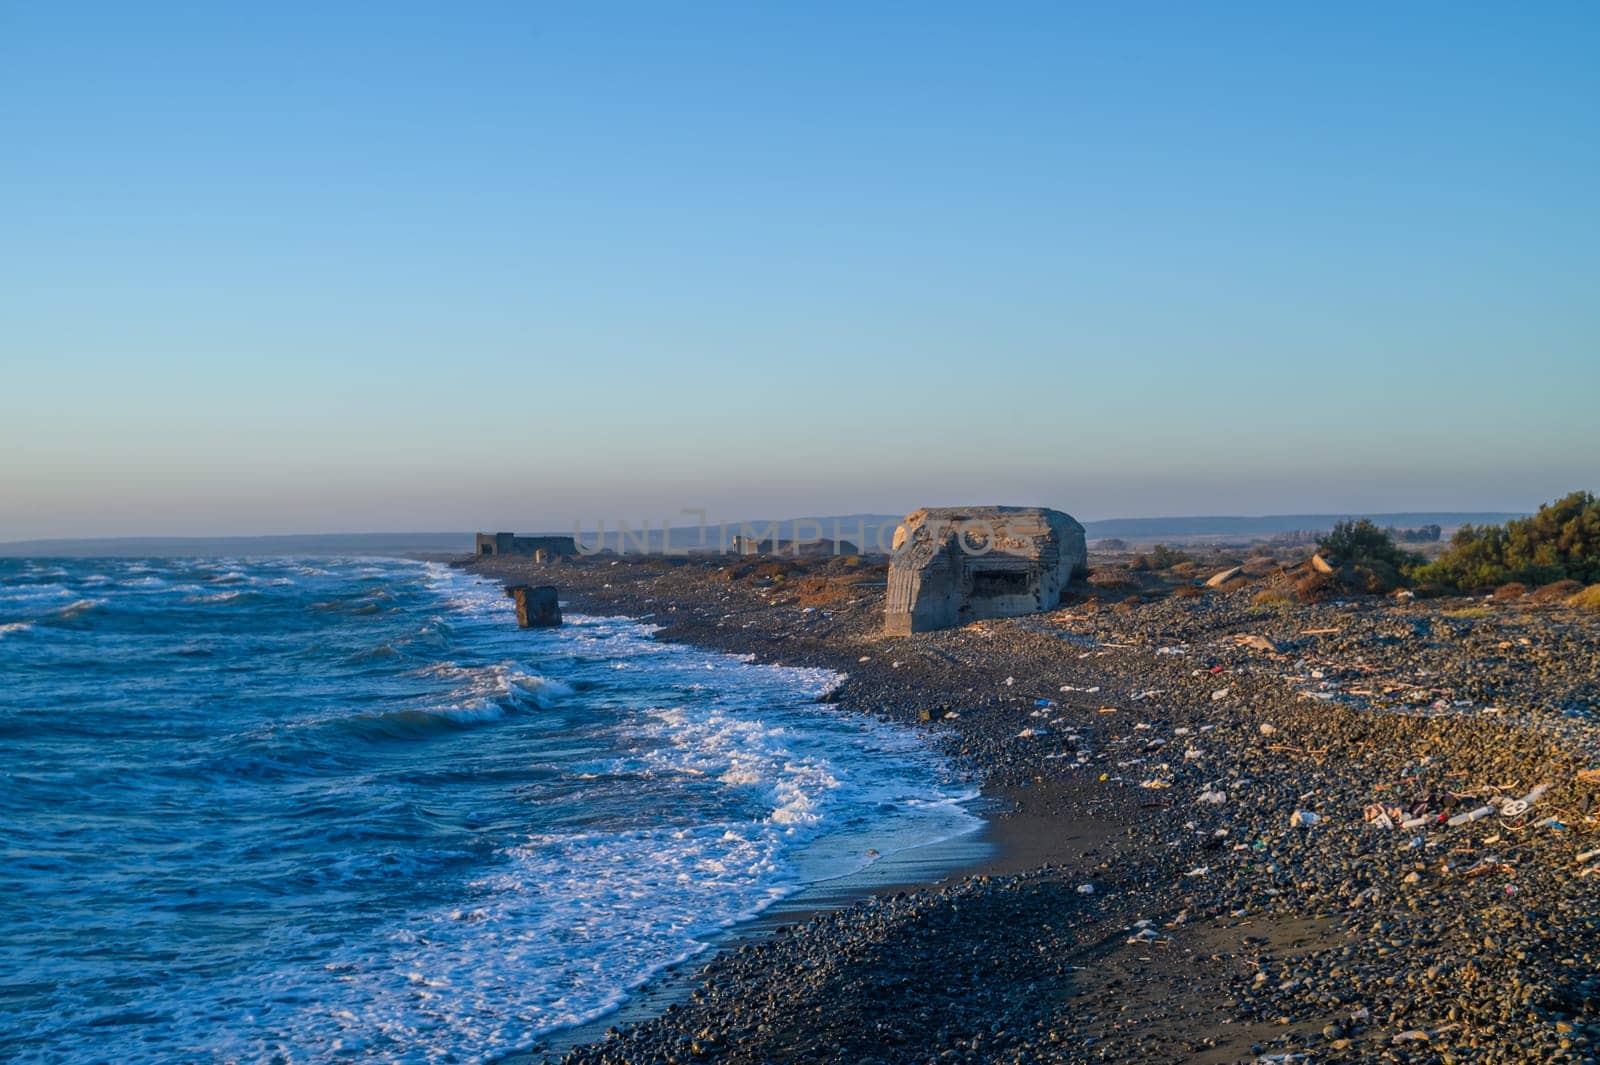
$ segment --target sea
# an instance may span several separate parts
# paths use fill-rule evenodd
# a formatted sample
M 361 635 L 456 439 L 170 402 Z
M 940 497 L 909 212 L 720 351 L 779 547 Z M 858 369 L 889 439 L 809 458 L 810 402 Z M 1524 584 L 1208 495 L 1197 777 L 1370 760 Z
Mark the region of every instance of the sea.
M 9 1062 L 490 1062 L 615 1009 L 641 984 L 787 896 L 863 870 L 886 855 L 973 831 L 973 785 L 915 734 L 821 701 L 845 679 L 832 671 L 766 665 L 657 640 L 647 620 L 569 614 L 561 629 L 521 631 L 499 586 L 445 565 L 400 558 L 0 559 L 0 1059 Z

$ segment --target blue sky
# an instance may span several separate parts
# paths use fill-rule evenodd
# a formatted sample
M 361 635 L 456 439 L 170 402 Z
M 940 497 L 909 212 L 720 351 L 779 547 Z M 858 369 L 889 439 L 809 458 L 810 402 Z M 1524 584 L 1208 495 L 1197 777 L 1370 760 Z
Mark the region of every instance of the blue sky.
M 1468 12 L 1458 5 L 830 5 L 61 5 L 0 6 L 0 537 L 552 526 L 705 507 L 718 517 L 890 510 L 959 502 L 1052 503 L 1081 517 L 1404 509 L 1519 509 L 1599 481 L 1600 303 L 1600 16 L 1591 4 Z

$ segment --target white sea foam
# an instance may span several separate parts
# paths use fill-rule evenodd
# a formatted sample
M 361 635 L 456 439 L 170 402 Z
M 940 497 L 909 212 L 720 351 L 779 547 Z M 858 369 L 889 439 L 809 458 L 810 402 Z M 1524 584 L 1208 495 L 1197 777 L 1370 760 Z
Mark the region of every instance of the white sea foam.
M 23 622 L 0 623 L 0 636 L 16 633 L 20 633 L 28 631 L 33 628 L 33 622 Z

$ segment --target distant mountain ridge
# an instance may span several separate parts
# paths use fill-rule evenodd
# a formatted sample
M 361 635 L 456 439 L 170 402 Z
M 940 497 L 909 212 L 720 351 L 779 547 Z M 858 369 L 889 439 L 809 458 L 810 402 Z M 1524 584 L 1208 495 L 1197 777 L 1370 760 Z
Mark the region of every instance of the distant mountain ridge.
M 268 536 L 65 538 L 0 542 L 0 557 L 100 557 L 354 555 L 396 556 L 472 554 L 474 532 L 417 532 L 413 533 L 353 533 Z M 1408 528 L 1437 524 L 1447 531 L 1464 524 L 1498 524 L 1525 514 L 1517 512 L 1397 512 L 1391 513 L 1309 514 L 1248 516 L 1191 516 L 1107 519 L 1084 522 L 1089 540 L 1117 538 L 1134 541 L 1191 538 L 1260 537 L 1303 530 L 1324 531 L 1343 518 L 1367 518 L 1383 527 Z M 879 543 L 886 551 L 901 515 L 859 514 L 721 523 L 707 526 L 672 527 L 670 541 L 675 550 L 716 550 L 730 546 L 735 535 L 793 537 L 831 539 L 836 535 L 857 549 L 872 552 Z M 636 553 L 641 542 L 653 553 L 662 550 L 662 532 L 658 525 L 647 532 L 632 527 L 624 549 Z M 598 542 L 600 527 L 587 524 L 578 530 L 579 542 L 592 546 Z M 616 550 L 619 532 L 614 522 L 605 526 L 605 547 Z M 570 528 L 554 534 L 571 535 Z

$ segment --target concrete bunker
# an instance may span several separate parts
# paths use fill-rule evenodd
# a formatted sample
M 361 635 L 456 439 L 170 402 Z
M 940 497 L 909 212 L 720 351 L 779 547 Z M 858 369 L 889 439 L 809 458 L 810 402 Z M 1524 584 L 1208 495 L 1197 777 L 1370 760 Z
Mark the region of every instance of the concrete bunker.
M 578 555 L 575 537 L 554 535 L 532 536 L 519 536 L 510 532 L 488 533 L 476 533 L 475 554 L 479 557 L 492 557 L 505 555 L 534 556 L 535 561 L 543 562 Z
M 1070 581 L 1086 572 L 1087 551 L 1083 526 L 1067 514 L 1046 508 L 1014 507 L 974 507 L 970 508 L 926 508 L 911 513 L 896 530 L 890 566 L 885 623 L 887 634 L 902 635 L 946 628 L 985 618 L 1008 617 L 1055 609 Z

